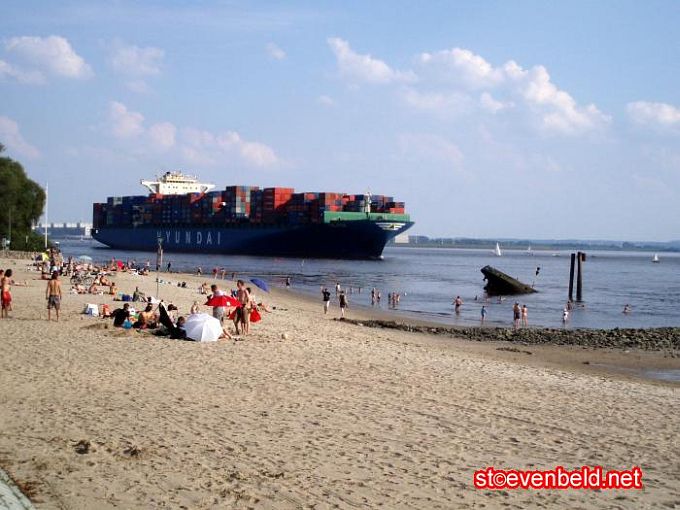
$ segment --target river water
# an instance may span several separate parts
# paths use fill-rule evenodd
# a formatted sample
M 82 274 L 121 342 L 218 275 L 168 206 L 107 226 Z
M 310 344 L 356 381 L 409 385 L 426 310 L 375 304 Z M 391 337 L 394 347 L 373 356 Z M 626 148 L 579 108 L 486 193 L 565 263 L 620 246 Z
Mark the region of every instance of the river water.
M 200 266 L 209 281 L 213 267 L 223 268 L 244 278 L 261 277 L 274 286 L 284 287 L 285 276 L 291 276 L 293 289 L 318 297 L 321 304 L 320 286 L 325 285 L 332 290 L 336 282 L 354 291 L 349 295 L 350 305 L 370 306 L 370 288 L 376 287 L 382 294 L 380 308 L 394 314 L 396 318 L 407 316 L 454 325 L 478 325 L 481 306 L 485 305 L 488 312 L 486 323 L 490 325 L 510 325 L 512 321 L 512 306 L 515 301 L 528 306 L 530 325 L 562 327 L 562 311 L 567 300 L 570 258 L 570 252 L 540 251 L 529 252 L 506 250 L 501 257 L 496 257 L 491 250 L 479 250 L 436 248 L 412 248 L 391 246 L 385 249 L 383 261 L 371 261 L 268 258 L 264 257 L 166 253 L 164 262 L 171 261 L 173 271 L 194 271 Z M 566 327 L 578 328 L 653 327 L 680 326 L 680 253 L 661 253 L 659 264 L 651 262 L 653 254 L 644 252 L 588 251 L 583 268 L 583 306 L 577 306 L 571 314 Z M 488 264 L 534 287 L 538 292 L 534 294 L 507 298 L 501 303 L 492 297 L 485 303 L 483 276 L 479 269 Z M 155 265 L 155 253 L 127 252 L 107 248 L 94 241 L 62 241 L 61 247 L 66 256 L 88 255 L 98 262 L 117 258 Z M 397 310 L 388 309 L 387 294 L 392 291 L 402 294 Z M 460 314 L 454 314 L 452 301 L 459 294 L 464 302 Z M 632 313 L 622 314 L 625 304 L 631 305 Z

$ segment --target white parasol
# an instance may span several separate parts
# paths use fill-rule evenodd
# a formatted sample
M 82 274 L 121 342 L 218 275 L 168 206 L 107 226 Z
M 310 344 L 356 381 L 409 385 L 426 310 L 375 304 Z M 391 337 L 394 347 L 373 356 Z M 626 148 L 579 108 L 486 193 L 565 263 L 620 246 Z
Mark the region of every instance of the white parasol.
M 202 313 L 191 315 L 188 317 L 183 327 L 186 332 L 187 338 L 201 342 L 208 342 L 217 341 L 222 334 L 222 327 L 220 321 L 208 314 Z

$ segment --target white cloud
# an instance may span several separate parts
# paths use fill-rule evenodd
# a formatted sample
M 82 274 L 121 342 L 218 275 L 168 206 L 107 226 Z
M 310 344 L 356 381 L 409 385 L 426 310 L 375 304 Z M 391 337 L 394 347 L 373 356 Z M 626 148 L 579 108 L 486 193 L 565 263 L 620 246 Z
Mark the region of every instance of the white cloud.
M 317 102 L 322 105 L 327 106 L 333 106 L 335 105 L 335 101 L 330 97 L 325 95 L 322 95 L 317 98 Z
M 128 110 L 125 105 L 116 101 L 110 103 L 109 115 L 109 119 L 111 123 L 111 130 L 114 135 L 119 138 L 128 138 L 140 135 L 144 132 L 143 124 L 144 118 L 141 113 Z
M 3 60 L 0 60 L 0 80 L 4 80 L 6 78 L 11 78 L 22 84 L 41 84 L 45 83 L 45 77 L 38 71 L 24 71 L 10 64 Z
M 485 110 L 495 114 L 497 112 L 507 108 L 510 108 L 515 105 L 511 102 L 504 102 L 496 100 L 492 95 L 487 92 L 483 92 L 480 97 L 480 106 Z
M 232 131 L 216 136 L 216 144 L 226 151 L 235 150 L 240 154 L 241 158 L 252 166 L 263 167 L 272 166 L 278 162 L 278 158 L 273 150 L 267 145 L 257 142 L 251 142 L 243 140 L 239 134 Z
M 480 106 L 488 111 L 497 112 L 510 106 L 524 106 L 524 112 L 539 120 L 537 125 L 540 129 L 561 134 L 574 135 L 582 134 L 600 129 L 609 123 L 610 117 L 604 114 L 593 104 L 579 105 L 570 94 L 558 88 L 552 81 L 546 67 L 538 65 L 526 70 L 511 60 L 498 67 L 494 67 L 482 57 L 466 49 L 454 48 L 433 54 L 425 53 L 421 55 L 419 61 L 423 67 L 458 91 L 485 90 L 480 97 Z M 505 103 L 493 98 L 489 91 L 497 91 L 513 100 Z
M 125 83 L 126 88 L 131 91 L 140 94 L 147 94 L 151 92 L 149 85 L 143 80 L 131 80 Z
M 38 149 L 26 141 L 21 134 L 17 122 L 10 118 L 5 116 L 0 116 L 0 142 L 11 150 L 15 151 L 20 155 L 32 159 L 40 157 L 40 153 Z
M 657 102 L 638 101 L 627 104 L 626 110 L 630 118 L 635 122 L 639 124 L 653 126 L 659 128 L 671 128 L 680 127 L 680 109 L 670 104 Z
M 529 105 L 538 109 L 544 127 L 550 130 L 565 134 L 579 134 L 594 130 L 605 125 L 610 121 L 610 117 L 604 114 L 593 104 L 579 106 L 570 94 L 559 89 L 551 82 L 550 77 L 545 67 L 541 66 L 536 66 L 529 71 L 517 74 L 516 81 L 523 97 Z
M 91 67 L 73 49 L 68 40 L 60 36 L 50 36 L 45 38 L 28 36 L 10 38 L 5 44 L 5 49 L 9 52 L 17 55 L 40 69 L 61 77 L 83 79 L 91 77 L 93 73 Z
M 418 110 L 428 111 L 438 115 L 447 116 L 469 112 L 472 104 L 471 98 L 466 94 L 458 91 L 436 92 L 420 92 L 412 88 L 405 88 L 401 93 L 401 97 L 409 106 Z
M 421 63 L 431 65 L 435 64 L 443 66 L 449 72 L 451 72 L 450 78 L 459 78 L 469 86 L 473 88 L 480 88 L 489 87 L 498 83 L 503 80 L 502 72 L 498 69 L 496 69 L 484 59 L 468 50 L 459 48 L 452 48 L 454 49 L 441 51 L 433 54 L 427 53 L 421 54 L 420 59 Z
M 352 50 L 348 42 L 339 38 L 329 38 L 327 41 L 336 57 L 341 75 L 346 77 L 351 80 L 362 82 L 384 84 L 398 82 L 411 82 L 416 81 L 416 77 L 414 73 L 410 71 L 406 72 L 395 71 L 383 61 L 372 57 L 367 54 L 364 55 L 356 53 Z
M 223 161 L 225 156 L 236 155 L 249 166 L 258 167 L 270 167 L 279 163 L 279 159 L 272 148 L 262 143 L 244 140 L 238 132 L 230 131 L 215 134 L 211 132 L 192 128 L 185 128 L 182 132 L 183 147 L 182 152 L 185 158 L 190 162 L 204 164 L 213 164 L 217 161 Z
M 152 76 L 160 74 L 162 62 L 165 53 L 162 49 L 154 47 L 140 47 L 133 45 L 127 45 L 117 42 L 114 46 L 111 57 L 111 64 L 114 70 L 118 73 L 131 76 Z
M 176 128 L 171 122 L 163 122 L 152 125 L 149 129 L 148 134 L 153 144 L 159 148 L 166 150 L 172 148 L 175 144 Z
M 161 122 L 151 125 L 148 129 L 144 125 L 144 116 L 140 113 L 130 110 L 122 103 L 114 101 L 110 103 L 109 119 L 111 124 L 110 131 L 116 137 L 137 143 L 144 149 L 149 147 L 162 151 L 170 151 L 174 149 L 176 154 L 190 164 L 213 166 L 235 157 L 249 166 L 263 168 L 278 165 L 280 161 L 274 150 L 264 143 L 244 139 L 239 133 L 232 131 L 218 133 L 189 127 L 178 130 L 175 125 L 169 122 Z
M 416 133 L 418 134 L 403 134 L 399 136 L 399 144 L 402 152 L 410 154 L 417 154 L 418 156 L 452 165 L 456 170 L 460 167 L 464 158 L 463 154 L 459 147 L 445 138 L 438 135 Z
M 276 60 L 282 60 L 286 58 L 286 52 L 279 47 L 273 43 L 268 43 L 266 46 L 266 51 L 270 57 Z

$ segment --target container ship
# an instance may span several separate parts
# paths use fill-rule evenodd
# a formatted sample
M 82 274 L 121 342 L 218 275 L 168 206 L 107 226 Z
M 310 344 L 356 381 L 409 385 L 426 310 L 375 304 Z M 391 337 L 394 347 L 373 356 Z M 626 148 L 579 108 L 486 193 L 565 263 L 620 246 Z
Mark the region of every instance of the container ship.
M 228 186 L 223 190 L 215 190 L 215 185 L 198 182 L 197 178 L 178 172 L 167 172 L 155 181 L 142 180 L 141 184 L 148 189 L 149 195 L 108 197 L 107 202 L 93 204 L 93 238 L 112 248 L 128 250 L 157 251 L 159 246 L 165 251 L 315 258 L 360 259 L 379 259 L 387 242 L 413 225 L 403 203 L 388 196 L 365 194 L 354 195 L 328 192 L 300 193 L 291 188 L 243 186 Z

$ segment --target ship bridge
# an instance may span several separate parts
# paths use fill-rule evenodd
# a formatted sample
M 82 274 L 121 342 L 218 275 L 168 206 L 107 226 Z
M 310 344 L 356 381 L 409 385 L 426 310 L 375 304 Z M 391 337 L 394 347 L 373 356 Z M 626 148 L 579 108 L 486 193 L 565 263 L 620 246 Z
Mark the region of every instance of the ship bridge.
M 147 180 L 141 180 L 140 183 L 148 189 L 152 194 L 171 195 L 182 195 L 190 193 L 205 193 L 215 188 L 214 184 L 199 182 L 196 177 L 184 174 L 178 171 L 171 172 L 169 171 L 155 181 Z

